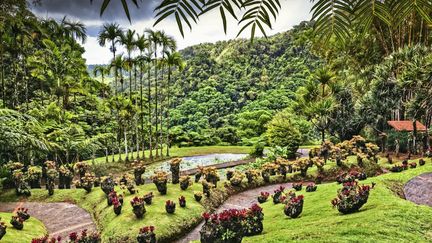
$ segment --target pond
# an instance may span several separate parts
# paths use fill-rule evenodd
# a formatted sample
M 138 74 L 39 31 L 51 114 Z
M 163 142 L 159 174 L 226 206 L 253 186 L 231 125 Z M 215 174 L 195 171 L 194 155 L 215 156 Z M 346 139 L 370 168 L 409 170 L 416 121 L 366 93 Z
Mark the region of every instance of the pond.
M 249 154 L 240 154 L 224 153 L 222 154 L 213 154 L 194 156 L 187 157 L 183 157 L 183 161 L 180 165 L 180 171 L 182 171 L 196 168 L 198 166 L 205 166 L 227 162 L 241 160 L 246 158 Z M 145 171 L 145 176 L 151 176 L 155 170 L 161 170 L 169 172 L 170 167 L 168 159 L 167 161 L 155 163 L 147 166 L 146 173 Z

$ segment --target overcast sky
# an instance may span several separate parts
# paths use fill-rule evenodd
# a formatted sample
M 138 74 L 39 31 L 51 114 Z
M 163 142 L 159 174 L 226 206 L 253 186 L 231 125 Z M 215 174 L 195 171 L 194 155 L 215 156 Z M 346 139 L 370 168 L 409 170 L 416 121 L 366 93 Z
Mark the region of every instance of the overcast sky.
M 154 15 L 153 10 L 161 0 L 141 0 L 139 9 L 134 6 L 130 6 L 132 21 L 130 24 L 125 15 L 121 4 L 119 0 L 111 0 L 111 3 L 102 17 L 99 16 L 100 7 L 102 0 L 94 0 L 92 5 L 89 0 L 41 0 L 41 5 L 31 5 L 32 12 L 41 17 L 51 17 L 56 19 L 60 19 L 66 16 L 71 19 L 81 21 L 86 25 L 88 37 L 87 42 L 83 45 L 86 51 L 84 55 L 88 64 L 104 64 L 108 63 L 112 56 L 108 47 L 100 47 L 97 42 L 97 35 L 103 24 L 107 22 L 117 22 L 125 29 L 135 29 L 138 33 L 142 33 L 145 28 L 151 28 L 154 23 Z M 183 38 L 178 30 L 175 19 L 167 19 L 157 25 L 154 29 L 164 30 L 168 34 L 174 37 L 178 44 L 179 49 L 189 46 L 205 42 L 213 42 L 235 38 L 239 29 L 237 22 L 233 19 L 229 19 L 228 30 L 226 36 L 223 29 L 219 11 L 215 10 L 201 17 L 197 25 L 193 25 L 192 32 L 185 28 L 185 37 Z M 312 5 L 309 0 L 281 0 L 282 9 L 279 14 L 278 18 L 274 24 L 273 29 L 266 32 L 269 35 L 288 30 L 288 29 L 304 20 L 309 20 L 311 16 L 310 11 Z M 248 37 L 250 32 L 248 29 L 241 37 Z M 260 36 L 259 30 L 257 33 Z

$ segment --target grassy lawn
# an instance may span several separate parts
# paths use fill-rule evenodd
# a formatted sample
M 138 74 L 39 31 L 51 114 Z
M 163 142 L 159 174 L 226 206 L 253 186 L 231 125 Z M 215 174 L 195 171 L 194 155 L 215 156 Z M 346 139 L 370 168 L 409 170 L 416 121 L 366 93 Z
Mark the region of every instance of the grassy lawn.
M 60 190 L 55 190 L 55 194 L 49 198 L 46 190 L 40 189 L 32 189 L 32 196 L 28 198 L 29 201 L 48 202 L 71 202 L 75 203 L 92 214 L 99 228 L 102 229 L 102 237 L 104 242 L 136 242 L 136 236 L 140 228 L 144 226 L 152 225 L 156 227 L 156 234 L 166 239 L 180 233 L 186 227 L 197 223 L 204 211 L 204 207 L 193 199 L 193 192 L 202 190 L 201 184 L 194 184 L 185 191 L 181 190 L 178 184 L 176 185 L 169 184 L 167 195 L 160 195 L 153 184 L 148 184 L 138 187 L 139 192 L 134 195 L 126 193 L 121 215 L 116 216 L 112 208 L 107 206 L 105 195 L 100 188 L 93 188 L 92 192 L 87 193 L 82 189 Z M 149 192 L 153 192 L 154 196 L 152 205 L 145 205 L 147 211 L 143 219 L 136 219 L 129 201 L 136 195 L 141 196 Z M 167 214 L 165 210 L 165 200 L 172 200 L 177 203 L 175 214 Z M 18 200 L 13 191 L 4 192 L 0 197 L 0 201 L 14 201 Z M 181 194 L 186 197 L 187 204 L 187 208 L 181 208 L 178 204 L 178 198 Z M 120 192 L 120 188 L 116 188 L 116 192 Z
M 170 157 L 182 157 L 202 155 L 210 154 L 223 153 L 244 154 L 248 154 L 252 151 L 253 147 L 243 146 L 201 146 L 199 147 L 174 147 L 170 149 Z M 106 159 L 105 157 L 99 157 L 95 159 L 95 163 L 105 163 Z M 145 155 L 147 159 L 149 156 L 149 151 L 145 150 Z M 119 154 L 114 155 L 114 159 L 117 161 L 119 157 Z M 112 160 L 112 156 L 108 156 L 110 163 Z M 122 154 L 122 159 L 125 160 L 125 154 Z M 134 157 L 137 157 L 137 152 L 134 152 Z M 165 156 L 166 151 L 164 147 L 163 152 Z M 142 157 L 142 151 L 140 151 L 140 157 Z M 153 156 L 155 156 L 155 151 L 153 151 Z M 93 160 L 87 160 L 87 162 L 91 162 Z M 161 158 L 166 159 L 167 157 Z M 131 154 L 128 155 L 131 156 Z
M 420 206 L 400 198 L 387 187 L 389 181 L 395 181 L 403 183 L 416 176 L 428 172 L 432 172 L 432 164 L 429 159 L 425 166 L 412 169 L 399 173 L 390 173 L 360 182 L 364 184 L 374 182 L 378 184 L 371 192 L 368 203 L 364 205 L 358 213 L 343 215 L 336 210 L 332 208 L 330 201 L 336 196 L 336 192 L 341 186 L 334 183 L 319 185 L 317 191 L 311 193 L 299 192 L 305 196 L 303 212 L 298 219 L 290 219 L 283 214 L 283 205 L 274 205 L 270 200 L 262 205 L 264 212 L 264 231 L 261 235 L 245 238 L 243 242 L 287 242 L 291 241 L 314 242 L 412 242 L 432 242 L 432 208 L 427 206 Z
M 23 230 L 18 230 L 14 228 L 9 222 L 13 214 L 9 213 L 0 212 L 0 217 L 2 221 L 6 223 L 7 227 L 7 232 L 4 237 L 0 241 L 3 243 L 29 242 L 34 238 L 45 236 L 47 232 L 43 223 L 33 217 L 32 217 L 24 223 L 24 227 Z

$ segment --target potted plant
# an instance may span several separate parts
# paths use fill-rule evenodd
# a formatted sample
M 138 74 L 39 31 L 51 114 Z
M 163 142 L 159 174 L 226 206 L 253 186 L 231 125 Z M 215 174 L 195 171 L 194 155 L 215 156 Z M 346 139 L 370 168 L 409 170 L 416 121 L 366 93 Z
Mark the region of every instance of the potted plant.
M 234 173 L 234 171 L 230 170 L 229 169 L 226 173 L 226 178 L 228 181 L 233 177 Z
M 148 192 L 150 193 L 145 194 L 143 197 L 144 200 L 147 205 L 153 204 L 152 203 L 152 199 L 154 196 L 152 192 Z
M 24 220 L 22 219 L 18 216 L 12 216 L 10 223 L 14 228 L 18 230 L 22 230 L 24 226 Z
M 317 187 L 315 183 L 309 183 L 306 187 L 306 192 L 312 192 L 316 191 Z
M 205 197 L 209 197 L 211 192 L 211 188 L 215 187 L 214 186 L 213 184 L 208 182 L 204 180 L 205 181 L 200 182 L 202 183 L 203 190 L 203 194 L 207 196 Z
M 283 193 L 285 189 L 285 187 L 281 186 L 275 190 L 273 195 L 272 196 L 274 205 L 275 204 L 277 204 L 283 201 L 281 199 Z
M 0 217 L 0 241 L 6 233 L 7 226 L 6 225 L 3 221 L 2 222 Z
M 220 180 L 216 167 L 206 167 L 205 169 L 204 167 L 204 172 L 205 180 L 213 185 L 215 186 L 213 187 L 217 187 L 217 182 Z
M 121 213 L 122 208 L 122 204 L 120 202 L 117 197 L 113 197 L 112 199 L 112 203 L 114 212 L 116 215 L 120 215 Z
M 180 171 L 180 164 L 182 161 L 182 159 L 180 158 L 174 158 L 169 162 L 170 166 L 170 169 L 172 177 L 172 182 L 173 184 L 177 184 L 179 183 Z
M 403 167 L 400 165 L 395 165 L 389 170 L 392 172 L 402 172 L 403 171 Z
M 112 191 L 112 193 L 111 191 L 107 197 L 107 204 L 108 206 L 112 206 L 113 204 L 113 199 L 116 198 L 117 198 L 117 193 L 116 191 Z
M 422 157 L 420 160 L 419 158 L 419 165 L 421 166 L 425 165 L 425 161 Z
M 69 241 L 67 242 L 80 243 L 99 243 L 101 242 L 101 238 L 99 233 L 95 232 L 89 233 L 88 234 L 87 229 L 84 229 L 79 236 L 77 232 L 73 232 L 69 234 Z
M 293 189 L 295 189 L 297 191 L 301 191 L 302 189 L 302 183 L 300 182 L 298 183 L 293 183 L 292 185 Z
M 240 186 L 243 179 L 244 179 L 245 175 L 242 173 L 238 171 L 235 171 L 233 174 L 232 178 L 230 180 L 231 185 L 234 186 Z
M 48 169 L 47 174 L 47 188 L 50 196 L 54 194 L 55 181 L 58 176 L 58 173 L 56 169 L 52 168 L 53 169 Z
M 228 209 L 218 214 L 211 215 L 207 213 L 202 214 L 205 221 L 200 231 L 200 238 L 201 242 L 219 242 L 240 243 L 242 240 L 245 233 L 245 230 L 243 226 L 246 216 L 247 210 Z
M 167 200 L 165 204 L 165 208 L 167 213 L 172 214 L 175 212 L 175 208 L 176 206 L 175 202 L 171 201 L 172 200 Z
M 65 189 L 63 188 L 69 189 L 71 188 L 71 184 L 73 179 L 73 173 L 71 169 L 67 166 L 66 165 L 62 165 L 59 169 L 59 189 Z
M 130 202 L 133 208 L 133 212 L 137 218 L 142 218 L 146 211 L 144 203 L 145 203 L 143 198 L 135 197 L 130 201 Z
M 30 218 L 30 214 L 28 213 L 28 209 L 26 208 L 21 208 L 23 207 L 19 208 L 18 208 L 16 212 L 17 216 L 24 220 L 25 221 L 29 219 Z
M 300 196 L 291 197 L 293 198 L 288 199 L 284 208 L 284 212 L 287 216 L 292 218 L 296 218 L 301 214 L 303 207 L 303 203 L 304 199 L 303 195 L 298 195 Z
M 337 208 L 340 213 L 347 214 L 352 213 L 357 211 L 367 202 L 369 195 L 370 190 L 374 187 L 375 184 L 372 184 L 372 186 L 365 185 L 359 186 L 356 180 L 352 182 L 348 182 L 344 183 L 342 189 L 338 189 L 338 194 L 336 198 L 332 200 L 332 205 Z
M 139 230 L 139 233 L 137 237 L 137 242 L 140 243 L 156 243 L 156 234 L 154 233 L 155 227 L 153 226 L 145 226 Z
M 109 177 L 103 177 L 101 183 L 101 188 L 106 195 L 110 195 L 108 194 L 113 191 L 115 186 L 115 183 L 111 176 L 107 176 Z
M 200 202 L 202 198 L 203 195 L 202 192 L 197 191 L 195 192 L 194 193 L 194 197 L 197 202 Z
M 90 166 L 86 163 L 84 162 L 77 162 L 76 164 L 75 162 L 74 168 L 76 172 L 79 176 L 81 180 L 84 176 L 85 176 L 89 167 Z
M 202 166 L 198 166 L 198 172 L 194 175 L 195 181 L 196 184 L 200 179 L 202 176 L 204 172 L 204 167 Z
M 259 203 L 262 203 L 266 202 L 270 194 L 267 192 L 261 192 L 257 199 Z
M 179 197 L 179 203 L 180 207 L 185 208 L 186 206 L 186 200 L 184 196 L 180 196 L 182 197 Z
M 416 162 L 412 162 L 408 165 L 410 165 L 410 168 L 416 168 L 417 167 L 417 163 Z
M 179 180 L 180 182 L 180 188 L 183 190 L 187 190 L 187 189 L 192 183 L 189 176 L 181 176 Z
M 140 185 L 144 184 L 144 182 L 142 178 L 142 176 L 145 172 L 146 168 L 143 164 L 144 163 L 136 163 L 134 166 L 134 178 L 136 185 Z
M 86 174 L 82 179 L 80 184 L 81 188 L 85 189 L 87 193 L 90 193 L 92 189 L 94 181 L 94 176 L 92 174 L 88 173 L 86 173 Z
M 259 176 L 260 175 L 258 170 L 254 169 L 250 169 L 246 171 L 245 174 L 249 184 L 254 183 L 257 179 Z
M 160 171 L 158 172 L 156 172 L 154 176 L 152 178 L 153 183 L 155 184 L 160 194 L 165 195 L 167 192 L 167 188 L 168 176 L 166 172 Z
M 260 206 L 256 204 L 254 204 L 247 210 L 246 217 L 243 224 L 244 228 L 245 236 L 251 236 L 260 234 L 263 230 L 263 224 L 262 222 L 264 218 L 264 215 Z
M 41 188 L 40 182 L 42 175 L 42 168 L 39 166 L 30 166 L 27 171 L 29 183 L 31 188 Z

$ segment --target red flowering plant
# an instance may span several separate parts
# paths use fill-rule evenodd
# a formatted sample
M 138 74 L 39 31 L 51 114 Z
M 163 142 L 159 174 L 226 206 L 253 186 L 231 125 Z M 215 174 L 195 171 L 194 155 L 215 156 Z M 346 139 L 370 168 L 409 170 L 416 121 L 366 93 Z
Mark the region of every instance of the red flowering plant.
M 136 196 L 130 201 L 131 205 L 133 208 L 133 212 L 137 218 L 142 218 L 146 211 L 145 206 L 145 202 L 143 198 L 140 198 Z
M 69 234 L 69 239 L 71 243 L 99 243 L 101 242 L 101 238 L 99 233 L 95 232 L 93 232 L 89 234 L 87 229 L 85 229 L 81 232 L 80 236 L 77 232 L 73 232 Z
M 230 242 L 234 243 L 241 242 L 245 232 L 243 227 L 244 221 L 247 216 L 247 210 L 245 209 L 240 210 L 234 209 L 229 209 L 222 212 L 218 214 L 212 214 L 204 213 L 203 216 L 205 222 L 200 232 L 201 238 L 201 242 Z
M 22 230 L 24 226 L 24 220 L 22 219 L 18 216 L 12 216 L 11 220 L 10 222 L 13 227 L 18 230 Z
M 174 201 L 168 200 L 167 200 L 165 204 L 165 208 L 167 213 L 172 214 L 175 212 L 176 205 Z
M 38 238 L 36 238 L 32 239 L 31 243 L 60 243 L 62 238 L 60 237 L 62 236 L 55 237 L 51 237 L 50 239 L 49 235 L 45 235 L 45 236 Z
M 352 181 L 353 177 L 355 179 L 361 180 L 363 180 L 367 179 L 367 177 L 366 173 L 354 169 L 349 172 L 349 179 L 345 180 L 346 181 Z
M 156 243 L 156 234 L 154 233 L 155 227 L 153 226 L 145 226 L 139 230 L 139 233 L 137 237 L 137 242 L 140 243 Z
M 347 214 L 352 213 L 357 211 L 367 202 L 369 195 L 370 190 L 376 185 L 373 182 L 372 185 L 373 186 L 365 185 L 360 186 L 356 180 L 352 182 L 348 182 L 344 183 L 342 189 L 339 189 L 337 197 L 331 201 L 332 205 L 338 209 L 340 213 Z
M 336 181 L 340 184 L 347 182 L 355 181 L 356 177 L 356 171 L 353 171 L 349 173 L 347 172 L 343 172 L 341 173 L 336 177 Z
M 0 217 L 0 241 L 6 233 L 7 226 L 6 225 L 3 221 L 2 222 Z
M 121 214 L 122 206 L 122 205 L 119 200 L 118 197 L 114 197 L 112 200 L 113 208 L 114 212 L 116 215 L 120 215 Z
M 263 210 L 259 205 L 255 204 L 254 204 L 247 210 L 246 217 L 243 224 L 245 237 L 246 236 L 251 236 L 260 234 L 263 230 L 263 224 L 262 222 L 264 218 L 264 215 L 262 211 Z
M 29 212 L 28 214 L 28 209 L 26 208 L 18 208 L 16 212 L 17 216 L 24 220 L 25 221 L 29 219 L 30 217 Z
M 274 205 L 275 204 L 277 204 L 281 202 L 280 196 L 281 197 L 285 189 L 285 187 L 281 186 L 280 187 L 275 190 L 274 189 L 274 194 L 272 196 Z
M 261 192 L 257 199 L 259 203 L 262 203 L 266 202 L 270 194 L 267 192 Z
M 186 198 L 183 196 L 182 196 L 178 198 L 180 207 L 184 208 L 185 206 L 186 208 Z
M 289 217 L 293 218 L 297 218 L 301 213 L 303 208 L 304 196 L 302 195 L 298 195 L 300 196 L 294 196 L 290 198 L 285 201 L 284 213 Z
M 317 187 L 315 183 L 309 183 L 306 187 L 306 192 L 312 192 L 316 191 Z
M 118 198 L 117 193 L 116 191 L 111 191 L 107 196 L 107 202 L 108 206 L 114 205 L 113 204 L 113 202 L 112 202 L 114 198 Z
M 302 189 L 302 183 L 300 182 L 298 183 L 293 183 L 292 186 L 296 191 L 301 191 Z

